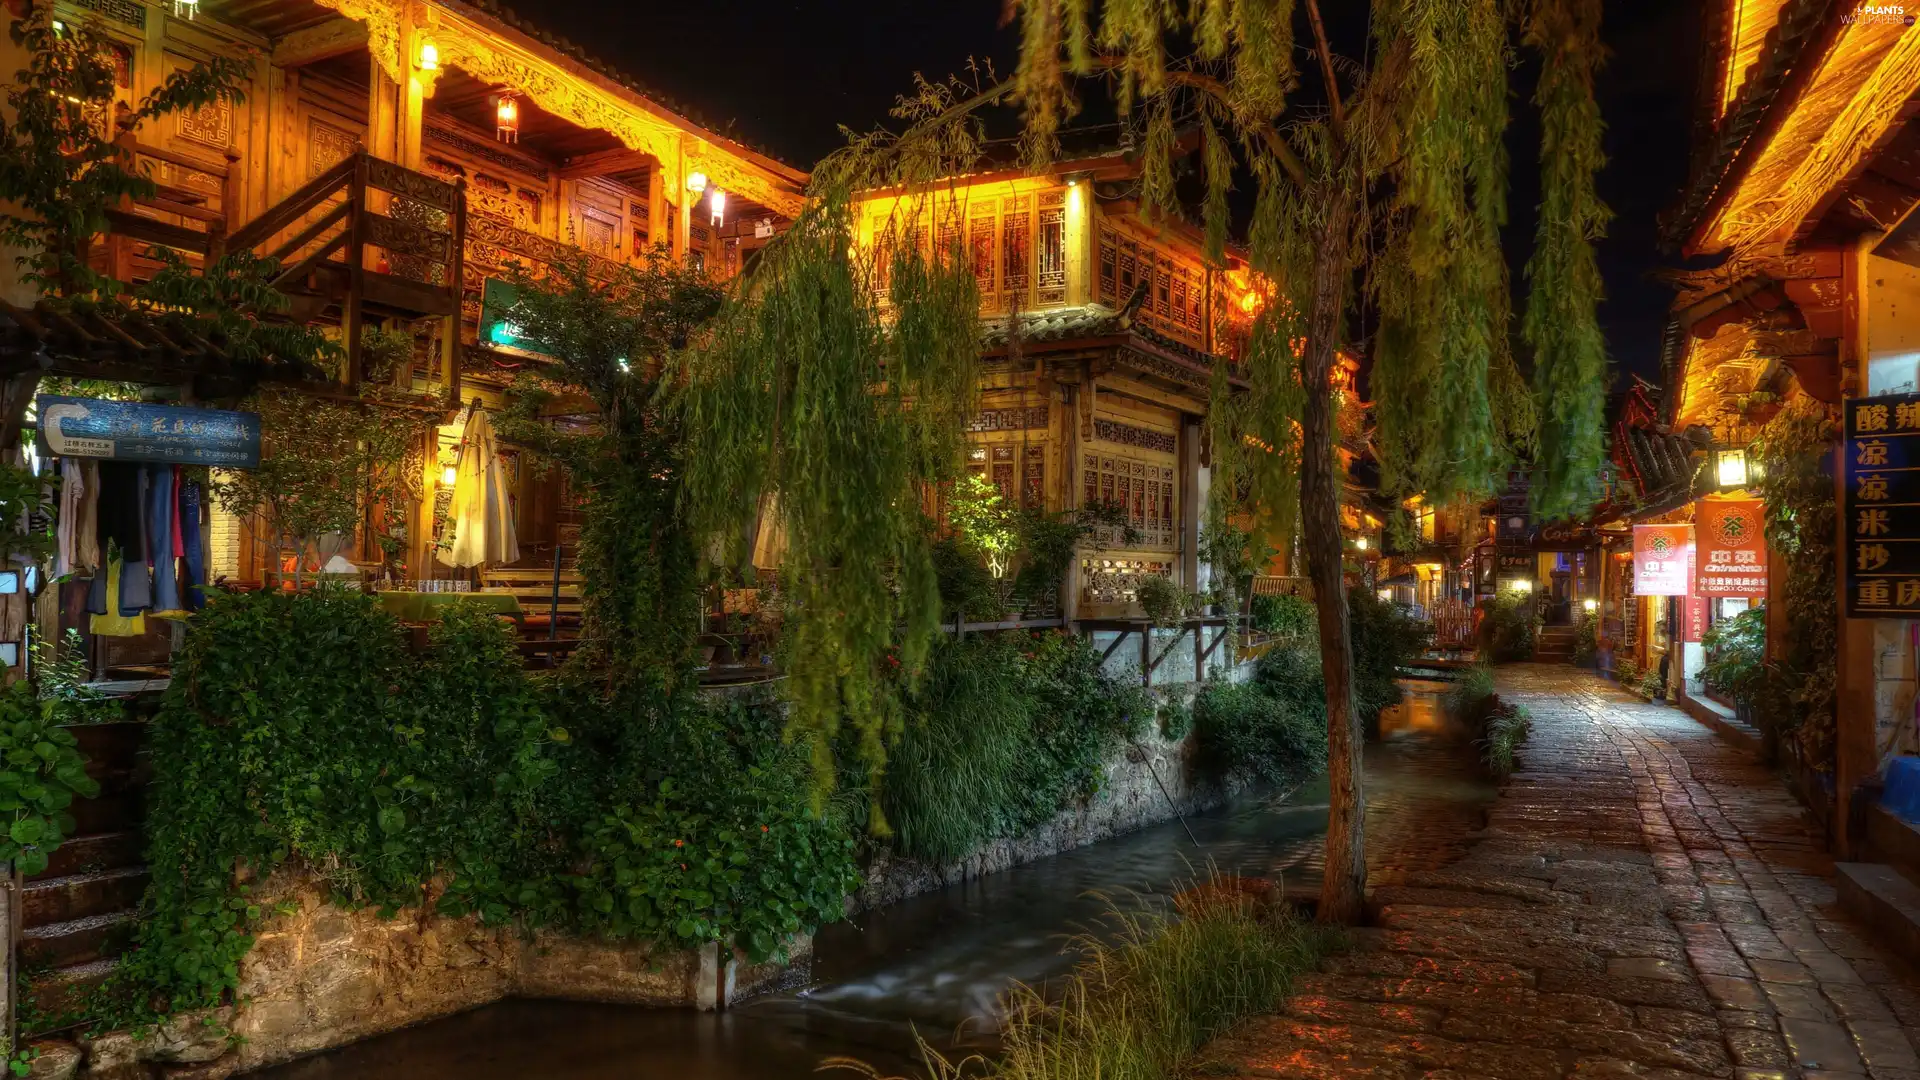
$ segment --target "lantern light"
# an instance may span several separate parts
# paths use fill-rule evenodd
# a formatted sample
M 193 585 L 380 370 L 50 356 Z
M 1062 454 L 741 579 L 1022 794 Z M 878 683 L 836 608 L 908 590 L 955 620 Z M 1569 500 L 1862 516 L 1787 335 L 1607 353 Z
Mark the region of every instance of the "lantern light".
M 1583 609 L 1590 614 L 1596 612 L 1598 607 L 1598 601 L 1593 598 L 1587 598 L 1582 601 Z
M 456 487 L 458 474 L 457 466 L 453 465 L 448 465 L 443 470 L 441 477 L 441 483 L 443 487 Z
M 437 71 L 439 67 L 439 58 L 437 46 L 430 41 L 424 41 L 420 47 L 418 67 L 422 71 Z
M 1377 590 L 1378 597 L 1383 601 L 1391 602 L 1393 599 L 1393 592 L 1391 588 L 1383 587 Z
M 198 0 L 174 0 L 173 11 L 176 17 L 182 17 L 190 21 L 193 20 L 198 7 Z
M 1745 453 L 1742 449 L 1719 450 L 1717 457 L 1717 475 L 1718 483 L 1721 488 L 1742 488 L 1748 483 L 1748 471 Z
M 1356 538 L 1355 545 L 1358 550 L 1365 551 L 1368 545 L 1367 537 L 1361 536 Z
M 695 171 L 688 174 L 686 181 L 687 187 L 696 197 L 704 192 L 708 184 L 708 177 L 703 172 Z
M 715 226 L 721 225 L 727 196 L 723 189 L 716 187 L 711 190 L 709 198 L 710 204 L 711 224 Z
M 496 106 L 496 137 L 498 141 L 517 144 L 519 132 L 519 117 L 516 99 L 509 95 L 501 95 Z
M 1523 594 L 1527 594 L 1531 592 L 1534 584 L 1530 579 L 1515 579 L 1510 582 L 1510 588 L 1514 591 Z

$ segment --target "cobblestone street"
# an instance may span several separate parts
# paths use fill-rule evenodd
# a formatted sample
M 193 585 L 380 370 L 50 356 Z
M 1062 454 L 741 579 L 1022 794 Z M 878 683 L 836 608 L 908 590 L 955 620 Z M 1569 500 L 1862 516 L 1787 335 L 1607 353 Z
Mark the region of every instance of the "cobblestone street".
M 1207 1049 L 1200 1075 L 1535 1080 L 1564 1077 L 1702 1077 L 1920 1080 L 1920 978 L 1883 954 L 1835 908 L 1832 861 L 1782 782 L 1676 709 L 1649 705 L 1584 670 L 1516 664 L 1500 670 L 1500 693 L 1529 707 L 1536 721 L 1518 772 L 1491 810 L 1487 830 L 1461 859 L 1439 870 L 1412 869 L 1375 875 L 1376 925 L 1354 933 L 1354 948 L 1305 980 L 1283 1015 L 1258 1019 Z

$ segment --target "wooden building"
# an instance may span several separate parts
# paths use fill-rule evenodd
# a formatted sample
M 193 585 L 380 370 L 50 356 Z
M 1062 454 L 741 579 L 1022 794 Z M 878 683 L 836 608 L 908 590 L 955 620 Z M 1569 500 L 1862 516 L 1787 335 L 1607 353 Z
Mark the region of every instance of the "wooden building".
M 114 213 L 114 230 L 95 247 L 94 260 L 123 280 L 138 282 L 150 274 L 149 244 L 173 246 L 194 261 L 238 249 L 276 256 L 286 268 L 277 284 L 294 299 L 296 317 L 338 326 L 352 356 L 342 380 L 362 379 L 359 326 L 381 324 L 412 330 L 420 340 L 412 370 L 396 373 L 396 382 L 442 402 L 496 406 L 515 371 L 539 360 L 511 349 L 512 337 L 486 309 L 490 282 L 516 262 L 534 271 L 572 253 L 607 273 L 660 245 L 727 277 L 800 212 L 807 175 L 709 128 L 630 78 L 490 2 L 374 0 L 55 0 L 56 18 L 90 26 L 111 38 L 121 102 L 136 102 L 175 71 L 217 55 L 245 59 L 252 67 L 244 98 L 145 125 L 128 136 L 137 159 L 161 185 L 158 199 Z M 527 563 L 551 562 L 553 544 L 566 542 L 569 495 L 560 484 L 523 475 L 517 484 L 518 519 Z M 266 555 L 242 522 L 215 518 L 213 572 L 239 580 L 260 580 Z M 424 489 L 437 489 L 459 428 L 447 426 L 421 456 Z M 410 565 L 426 577 L 431 500 L 417 516 Z
M 1127 190 L 1138 166 L 1117 149 L 1078 154 L 1042 172 L 992 168 L 915 191 L 868 192 L 861 200 L 858 224 L 863 248 L 884 260 L 894 244 L 963 245 L 979 282 L 986 349 L 981 406 L 970 431 L 970 466 L 1015 500 L 1055 511 L 1104 504 L 1122 507 L 1139 540 L 1127 545 L 1117 535 L 1081 552 L 1063 592 L 1064 617 L 1098 619 L 1134 615 L 1137 584 L 1148 575 L 1168 576 L 1189 592 L 1207 587 L 1198 542 L 1210 481 L 1203 426 L 1215 360 L 1231 354 L 1259 302 L 1243 260 L 1230 254 L 1226 265 L 1209 265 L 1198 229 L 1177 220 L 1146 224 Z
M 1835 407 L 1847 398 L 1913 391 L 1920 366 L 1920 197 L 1920 126 L 1909 122 L 1920 109 L 1920 39 L 1897 8 L 1810 0 L 1715 0 L 1704 5 L 1707 22 L 1698 100 L 1693 176 L 1666 224 L 1669 241 L 1699 269 L 1676 275 L 1680 291 L 1665 354 L 1667 391 L 1658 428 L 1670 435 L 1706 432 L 1714 449 L 1745 444 L 1772 409 L 1808 400 Z M 1912 746 L 1915 670 L 1910 619 L 1847 619 L 1839 612 L 1837 748 L 1832 762 L 1805 762 L 1815 772 L 1830 768 L 1833 839 L 1846 852 L 1859 834 L 1852 795 L 1879 774 L 1886 756 Z M 1770 635 L 1776 635 L 1789 613 L 1776 603 L 1769 612 Z M 1773 557 L 1770 591 L 1779 595 L 1780 558 Z

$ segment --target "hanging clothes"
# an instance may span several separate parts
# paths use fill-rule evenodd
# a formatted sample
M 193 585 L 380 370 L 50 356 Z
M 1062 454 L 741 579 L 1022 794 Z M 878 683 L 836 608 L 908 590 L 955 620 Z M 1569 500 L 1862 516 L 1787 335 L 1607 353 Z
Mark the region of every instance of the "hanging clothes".
M 67 577 L 77 571 L 81 505 L 84 495 L 84 479 L 79 458 L 62 458 L 60 462 L 60 493 L 55 526 L 56 547 L 53 574 L 57 578 Z
M 451 549 L 435 555 L 443 564 L 458 567 L 518 562 L 519 556 L 516 528 L 506 474 L 486 412 L 475 408 L 466 423 L 461 442 L 461 457 L 452 499 L 450 527 L 455 531 Z
M 199 480 L 183 478 L 180 487 L 177 516 L 180 534 L 183 569 L 181 585 L 182 598 L 188 611 L 199 611 L 205 604 L 205 595 L 202 587 L 206 584 L 203 547 L 201 538 L 202 490 Z
M 145 616 L 137 610 L 130 614 L 94 614 L 90 620 L 90 632 L 95 635 L 114 637 L 129 637 L 145 635 L 146 629 Z M 104 606 L 113 611 L 121 611 L 121 585 L 125 579 L 126 560 L 118 560 L 97 576 L 97 580 L 104 582 Z
M 182 612 L 177 586 L 174 524 L 177 511 L 174 484 L 174 468 L 169 465 L 146 466 L 149 554 L 153 587 L 151 604 L 156 613 Z
M 79 505 L 78 521 L 75 526 L 75 570 L 84 573 L 97 573 L 102 565 L 102 553 L 98 535 L 98 512 L 101 482 L 98 460 L 81 460 L 79 464 L 83 493 Z

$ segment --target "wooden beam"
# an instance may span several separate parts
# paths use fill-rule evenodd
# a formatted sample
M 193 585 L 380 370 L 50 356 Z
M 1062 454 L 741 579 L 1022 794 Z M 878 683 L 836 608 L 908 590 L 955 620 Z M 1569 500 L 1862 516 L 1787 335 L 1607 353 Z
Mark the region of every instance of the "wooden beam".
M 652 156 L 640 151 L 622 147 L 571 157 L 559 171 L 560 179 L 565 180 L 604 176 L 650 168 L 654 163 Z
M 270 55 L 271 65 L 282 68 L 295 68 L 358 51 L 368 46 L 369 34 L 366 24 L 344 17 L 340 17 L 287 34 L 274 42 Z

